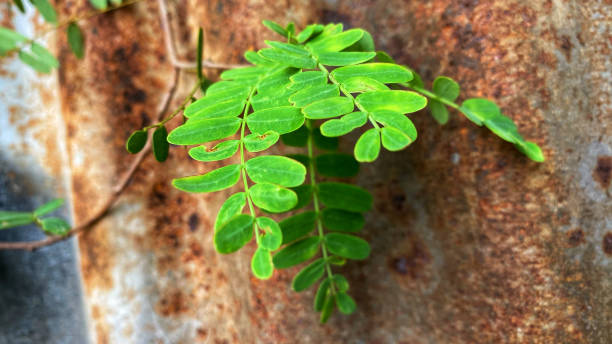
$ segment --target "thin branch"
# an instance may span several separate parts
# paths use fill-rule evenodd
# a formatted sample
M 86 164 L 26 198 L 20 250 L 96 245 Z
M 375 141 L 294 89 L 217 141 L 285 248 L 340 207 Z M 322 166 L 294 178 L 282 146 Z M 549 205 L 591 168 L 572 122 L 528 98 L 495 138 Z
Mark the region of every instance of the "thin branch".
M 192 62 L 182 61 L 178 59 L 174 42 L 172 31 L 168 19 L 168 13 L 165 0 L 158 0 L 158 5 L 160 20 L 167 52 L 172 65 L 177 68 L 184 69 L 195 69 L 197 66 L 196 62 Z M 204 60 L 202 62 L 202 68 L 223 69 L 230 69 L 250 66 L 243 64 L 234 64 L 220 63 Z
M 26 250 L 30 251 L 62 241 L 85 232 L 91 228 L 107 215 L 112 207 L 117 201 L 127 186 L 140 165 L 151 149 L 151 140 L 149 139 L 146 145 L 131 163 L 128 169 L 118 183 L 112 189 L 112 193 L 109 198 L 97 212 L 83 223 L 70 230 L 67 234 L 60 236 L 49 236 L 41 240 L 26 242 L 0 242 L 0 250 Z M 179 79 L 180 70 L 175 67 L 173 80 L 169 90 L 166 94 L 156 117 L 156 121 L 159 121 L 168 110 L 176 92 Z

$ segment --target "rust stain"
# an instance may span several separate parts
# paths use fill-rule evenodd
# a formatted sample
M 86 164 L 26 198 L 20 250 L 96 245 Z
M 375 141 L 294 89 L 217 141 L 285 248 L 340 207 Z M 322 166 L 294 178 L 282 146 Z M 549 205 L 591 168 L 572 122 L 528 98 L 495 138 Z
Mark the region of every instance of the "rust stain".
M 605 190 L 609 189 L 612 178 L 612 156 L 598 156 L 596 166 L 593 172 L 593 176 L 594 180 L 598 182 L 601 187 Z
M 612 232 L 608 232 L 603 238 L 602 243 L 602 248 L 604 252 L 608 255 L 612 255 Z

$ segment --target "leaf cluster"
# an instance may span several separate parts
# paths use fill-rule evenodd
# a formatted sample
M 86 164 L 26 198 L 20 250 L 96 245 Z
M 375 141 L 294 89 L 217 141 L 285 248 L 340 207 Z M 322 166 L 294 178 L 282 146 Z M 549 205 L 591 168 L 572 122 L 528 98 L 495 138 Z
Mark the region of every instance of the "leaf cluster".
M 485 125 L 504 139 L 522 140 L 511 120 L 498 113 L 493 114 L 490 100 L 466 100 L 461 107 L 453 102 L 460 92 L 457 83 L 444 76 L 435 80 L 432 91 L 425 90 L 419 76 L 410 69 L 395 63 L 385 52 L 376 52 L 371 35 L 362 29 L 343 30 L 342 24 L 310 25 L 297 34 L 293 23 L 283 27 L 271 21 L 264 21 L 264 25 L 284 37 L 285 41 L 265 41 L 267 47 L 257 51 L 247 51 L 243 57 L 253 66 L 224 71 L 219 80 L 208 87 L 205 94 L 184 109 L 186 121 L 171 132 L 166 139 L 172 144 L 190 146 L 189 156 L 197 161 L 208 162 L 232 159 L 229 164 L 203 174 L 175 179 L 172 185 L 186 192 L 213 192 L 228 189 L 242 182 L 241 190 L 231 195 L 220 208 L 215 223 L 214 245 L 218 252 L 226 254 L 238 251 L 254 238 L 257 246 L 251 261 L 252 272 L 257 278 L 266 279 L 272 276 L 274 269 L 284 269 L 306 264 L 293 278 L 292 287 L 295 291 L 305 290 L 320 281 L 313 308 L 321 313 L 321 321 L 325 322 L 335 308 L 348 315 L 355 310 L 355 303 L 347 292 L 349 285 L 345 277 L 332 271 L 332 267 L 345 264 L 346 260 L 366 259 L 370 253 L 369 243 L 356 235 L 365 225 L 364 215 L 372 206 L 372 196 L 365 190 L 336 179 L 354 177 L 359 169 L 359 162 L 371 162 L 377 159 L 382 148 L 397 152 L 417 140 L 417 129 L 407 115 L 429 107 L 435 119 L 444 124 L 448 119 L 447 105 L 456 108 L 477 124 Z M 337 152 L 338 138 L 370 123 L 371 127 L 363 132 L 355 144 L 352 155 Z M 280 141 L 287 146 L 304 147 L 307 154 L 266 155 L 265 151 Z M 268 215 L 290 211 L 291 215 L 278 222 Z M 318 182 L 317 175 L 335 180 Z
M 65 235 L 70 229 L 70 225 L 62 219 L 57 217 L 42 217 L 56 210 L 64 204 L 64 199 L 56 199 L 44 204 L 31 212 L 13 211 L 0 211 L 0 230 L 15 227 L 27 225 L 34 223 L 40 227 L 45 233 L 52 235 Z
M 59 61 L 45 47 L 40 44 L 35 42 L 35 39 L 30 39 L 15 31 L 4 27 L 0 27 L 0 57 L 5 56 L 11 52 L 16 51 L 20 60 L 31 67 L 35 70 L 42 73 L 49 73 L 54 69 L 59 67 Z M 84 36 L 75 18 L 65 23 L 59 23 L 57 13 L 49 0 L 29 0 L 32 5 L 37 9 L 45 21 L 57 28 L 66 25 L 66 33 L 69 46 L 71 50 L 77 58 L 82 59 L 85 53 L 84 44 Z M 94 8 L 101 11 L 108 11 L 112 6 L 116 7 L 122 4 L 123 0 L 88 0 Z M 12 0 L 15 7 L 24 14 L 26 9 L 23 0 Z

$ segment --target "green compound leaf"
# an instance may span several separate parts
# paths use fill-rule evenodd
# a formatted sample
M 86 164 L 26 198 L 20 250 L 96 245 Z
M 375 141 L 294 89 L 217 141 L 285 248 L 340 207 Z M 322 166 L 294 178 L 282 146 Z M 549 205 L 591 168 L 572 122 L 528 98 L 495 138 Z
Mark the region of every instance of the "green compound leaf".
M 270 251 L 263 247 L 258 247 L 253 256 L 251 262 L 251 268 L 253 275 L 259 279 L 269 279 L 273 275 L 274 267 L 272 261 L 272 257 Z
M 376 60 L 379 62 L 387 63 L 391 63 L 395 64 L 395 60 L 388 54 L 384 51 L 376 51 Z
M 319 54 L 318 57 L 319 60 L 322 64 L 330 66 L 345 66 L 357 64 L 368 61 L 375 57 L 376 53 L 374 52 L 325 52 Z
M 320 131 L 320 128 L 315 128 L 313 131 L 313 140 L 315 145 L 319 148 L 325 150 L 333 151 L 338 149 L 339 143 L 339 139 L 335 137 L 327 137 L 322 135 Z
M 57 22 L 57 14 L 53 7 L 49 2 L 48 0 L 31 0 L 32 4 L 36 7 L 45 20 L 45 21 L 54 24 L 58 23 Z
M 292 91 L 299 91 L 308 88 L 316 86 L 320 86 L 325 85 L 327 81 L 327 77 L 323 71 L 308 71 L 304 72 L 300 72 L 290 77 L 291 83 L 286 87 Z
M 486 119 L 490 119 L 501 115 L 499 107 L 493 102 L 489 100 L 480 98 L 473 98 L 467 100 L 463 102 L 459 110 L 469 119 L 477 125 L 481 126 Z
M 546 161 L 540 147 L 536 143 L 528 141 L 520 141 L 515 143 L 515 147 L 533 161 L 540 162 Z
M 319 250 L 320 242 L 319 237 L 308 237 L 287 246 L 273 256 L 273 260 L 274 266 L 278 269 L 285 269 L 302 263 L 310 259 L 316 255 Z
M 250 152 L 259 152 L 267 149 L 276 143 L 279 139 L 280 135 L 274 131 L 269 131 L 261 135 L 253 134 L 247 135 L 244 139 L 245 148 Z
M 240 165 L 238 164 L 225 166 L 207 173 L 203 175 L 193 176 L 175 179 L 172 182 L 173 186 L 178 189 L 183 191 L 195 193 L 204 192 L 212 192 L 222 190 L 230 187 L 236 184 L 240 177 Z
M 35 209 L 34 213 L 34 216 L 39 217 L 54 211 L 60 207 L 64 204 L 64 200 L 62 199 L 56 199 L 51 201 L 50 201 Z
M 276 132 L 282 135 L 293 131 L 299 128 L 305 121 L 304 117 L 300 110 L 300 109 L 289 106 L 282 106 L 253 112 L 247 118 L 247 124 L 251 132 L 259 134 L 263 134 L 271 130 Z
M 13 0 L 14 5 L 17 6 L 20 12 L 25 13 L 25 9 L 22 0 Z
M 313 190 L 312 186 L 307 184 L 304 184 L 297 187 L 291 189 L 297 194 L 298 200 L 297 204 L 290 210 L 294 210 L 302 208 L 306 206 L 311 202 L 312 198 L 312 194 Z
M 164 126 L 159 126 L 154 132 L 152 138 L 152 145 L 153 151 L 155 158 L 158 162 L 163 162 L 167 159 L 169 152 L 169 145 L 167 139 L 168 132 Z
M 292 68 L 281 68 L 275 72 L 270 74 L 261 80 L 258 85 L 257 89 L 259 93 L 278 93 L 278 91 L 286 88 L 290 83 L 290 77 L 296 73 L 300 69 Z
M 252 82 L 254 79 L 255 81 L 261 76 L 266 74 L 266 68 L 258 66 L 253 67 L 244 67 L 227 70 L 220 74 L 221 79 L 226 80 L 233 80 L 240 81 L 246 83 Z
M 331 72 L 331 76 L 337 81 L 343 84 L 351 78 L 356 77 L 367 77 L 383 83 L 400 83 L 412 80 L 413 76 L 410 70 L 402 66 L 389 63 L 367 63 L 358 65 L 348 66 L 338 68 Z
M 24 63 L 28 65 L 37 71 L 43 73 L 50 73 L 53 68 L 57 68 L 59 66 L 59 62 L 55 58 L 47 49 L 40 45 L 36 43 L 32 43 L 31 48 L 32 54 L 29 53 L 23 50 L 19 51 L 18 56 L 20 60 Z
M 308 167 L 310 163 L 310 159 L 307 155 L 303 154 L 287 154 L 286 156 L 299 162 L 303 165 L 303 166 Z
M 282 245 L 290 243 L 307 235 L 313 231 L 315 227 L 316 219 L 316 213 L 313 211 L 308 211 L 288 217 L 279 223 L 282 233 Z
M 227 140 L 219 143 L 209 150 L 204 146 L 200 146 L 192 148 L 188 151 L 189 156 L 196 160 L 205 162 L 222 160 L 231 157 L 238 151 L 240 140 Z
M 519 133 L 516 124 L 508 117 L 504 115 L 500 115 L 489 119 L 486 119 L 484 122 L 485 126 L 498 136 L 504 140 L 513 143 L 524 141 L 523 137 Z
M 347 262 L 345 258 L 340 257 L 336 256 L 331 256 L 328 258 L 328 262 L 333 265 L 342 266 L 344 266 L 346 263 Z
M 281 228 L 277 222 L 270 218 L 266 217 L 259 217 L 255 220 L 260 229 L 264 232 L 259 240 L 259 246 L 271 251 L 277 250 L 281 245 L 283 241 L 283 237 Z
M 329 287 L 331 283 L 329 278 L 326 278 L 320 283 L 314 298 L 314 307 L 315 311 L 320 312 L 322 311 L 324 304 L 326 298 L 329 290 Z
M 371 209 L 372 205 L 372 197 L 370 193 L 359 187 L 348 184 L 333 182 L 326 182 L 318 184 L 318 194 L 322 203 L 329 208 L 333 208 L 356 212 L 365 212 Z
M 202 69 L 203 49 L 204 51 L 203 31 L 202 27 L 199 27 L 198 33 L 198 37 L 196 53 L 196 72 L 197 70 L 198 81 L 201 83 L 205 80 Z M 203 93 L 205 90 L 203 87 L 202 89 Z
M 19 226 L 26 225 L 34 222 L 35 218 L 31 212 L 26 212 L 4 211 L 0 211 L 0 229 L 4 229 Z
M 84 57 L 84 40 L 83 35 L 77 23 L 71 22 L 67 28 L 67 35 L 69 46 L 71 50 L 76 57 L 80 59 Z
M 356 260 L 361 260 L 366 259 L 369 255 L 371 250 L 369 244 L 364 240 L 358 237 L 352 235 L 341 233 L 327 233 L 325 237 L 326 246 L 330 252 L 341 257 Z
M 345 292 L 349 290 L 349 284 L 345 277 L 342 275 L 338 274 L 334 274 L 333 277 L 333 282 L 339 292 Z
M 248 51 L 244 53 L 244 55 L 245 59 L 250 63 L 258 66 L 265 67 L 271 67 L 276 65 L 277 64 L 261 56 L 254 51 Z
M 287 187 L 294 187 L 300 185 L 304 182 L 306 172 L 306 168 L 300 163 L 287 157 L 270 155 L 268 156 L 258 156 L 247 161 L 245 165 L 248 176 L 254 183 L 272 183 Z
M 343 87 L 346 92 L 351 93 L 359 93 L 375 91 L 382 91 L 389 90 L 388 86 L 374 79 L 367 77 L 361 77 L 353 77 L 348 79 L 343 83 Z
M 367 121 L 368 117 L 366 112 L 354 112 L 345 115 L 338 119 L 332 119 L 327 121 L 321 125 L 320 130 L 323 135 L 329 137 L 336 137 L 344 135 L 359 127 L 363 126 Z
M 394 111 L 402 114 L 415 112 L 424 108 L 427 104 L 427 98 L 411 91 L 399 91 L 379 91 L 363 93 L 357 96 L 355 102 L 369 112 L 384 110 Z
M 351 314 L 355 311 L 356 307 L 356 304 L 354 300 L 347 294 L 343 292 L 340 292 L 335 295 L 336 306 L 337 305 L 340 312 L 347 315 Z
M 0 27 L 0 55 L 3 55 L 10 50 L 16 49 L 19 43 L 27 41 L 27 38 L 20 34 L 14 31 L 4 27 Z
M 364 33 L 363 29 L 351 29 L 346 31 L 333 35 L 328 36 L 319 40 L 315 42 L 308 43 L 307 46 L 313 51 L 314 55 L 319 57 L 319 54 L 326 52 L 338 52 L 352 45 L 361 39 Z
M 235 216 L 225 223 L 214 235 L 214 244 L 215 248 L 219 253 L 226 254 L 232 253 L 237 251 L 250 241 L 253 235 L 253 224 L 254 220 L 252 216 L 245 214 L 240 214 Z
M 352 155 L 341 153 L 327 153 L 316 156 L 315 165 L 318 173 L 325 176 L 332 177 L 338 177 L 343 178 L 356 176 L 359 171 L 359 164 Z
M 460 90 L 459 85 L 455 81 L 448 77 L 440 76 L 434 80 L 433 87 L 433 92 L 439 96 L 445 99 L 450 101 L 454 101 L 458 97 Z M 431 100 L 429 106 L 432 115 L 436 121 L 443 125 L 447 123 L 449 114 L 448 115 L 448 110 L 445 105 L 440 102 L 436 100 Z
M 333 231 L 346 232 L 357 232 L 361 230 L 365 224 L 364 216 L 360 213 L 356 212 L 347 211 L 339 209 L 325 208 L 321 214 L 321 220 L 326 229 Z
M 225 225 L 229 220 L 241 213 L 246 205 L 246 193 L 242 192 L 234 194 L 227 199 L 223 204 L 218 212 L 214 227 L 215 232 Z
M 335 308 L 335 299 L 331 293 L 327 293 L 324 300 L 322 310 L 321 309 L 320 321 L 321 325 L 326 323 L 333 312 Z
M 291 37 L 295 36 L 295 24 L 294 22 L 290 22 L 286 25 L 285 29 L 289 34 L 290 38 Z
M 291 94 L 292 96 L 292 91 L 284 89 L 284 90 L 277 92 L 260 93 L 252 97 L 251 101 L 251 105 L 254 111 L 258 111 L 276 107 L 287 106 L 291 105 L 288 99 Z
M 135 154 L 141 151 L 144 147 L 148 139 L 147 132 L 143 130 L 135 130 L 130 136 L 126 142 L 126 149 L 130 154 Z
M 278 213 L 287 211 L 294 207 L 297 203 L 297 196 L 295 192 L 291 190 L 278 185 L 267 183 L 259 183 L 252 186 L 249 191 L 251 199 L 255 205 L 269 212 Z
M 397 151 L 404 148 L 416 140 L 417 136 L 417 132 L 416 128 L 410 119 L 406 117 L 406 116 L 396 112 L 385 110 L 373 112 L 372 117 L 378 122 L 385 126 L 382 130 L 382 143 L 385 148 L 391 151 Z
M 196 113 L 189 113 L 184 116 L 191 119 L 217 118 L 226 117 L 236 117 L 241 114 L 244 108 L 245 102 L 241 97 L 236 99 L 232 99 L 221 102 L 215 103 L 207 107 L 199 109 Z M 199 99 L 202 100 L 211 100 L 207 97 Z M 211 98 L 216 98 L 216 96 L 211 96 Z M 193 103 L 197 105 L 199 104 Z
M 333 84 L 323 84 L 321 85 L 315 85 L 301 90 L 293 94 L 289 99 L 289 100 L 294 106 L 299 107 L 304 107 L 317 101 L 332 97 L 338 97 L 340 93 L 338 86 Z
M 89 1 L 96 9 L 101 10 L 106 9 L 107 7 L 107 0 L 89 0 Z
M 307 289 L 323 277 L 325 270 L 325 259 L 319 258 L 301 270 L 294 278 L 292 282 L 292 287 L 294 291 L 299 292 Z
M 180 145 L 192 145 L 204 143 L 225 138 L 235 134 L 238 130 L 242 120 L 236 117 L 226 117 L 224 118 L 199 119 L 189 120 L 184 124 L 178 127 L 171 132 L 167 139 L 169 143 Z
M 306 55 L 295 53 L 289 52 L 288 50 L 275 48 L 264 48 L 259 51 L 259 54 L 263 57 L 267 59 L 284 65 L 298 68 L 311 69 L 316 68 L 316 62 L 310 55 Z
M 371 162 L 377 159 L 378 155 L 379 155 L 381 142 L 380 138 L 380 134 L 378 130 L 374 128 L 372 128 L 363 133 L 358 140 L 354 148 L 354 155 L 357 161 L 362 162 Z
M 284 37 L 287 37 L 288 35 L 287 31 L 281 26 L 275 22 L 268 20 L 263 20 L 262 23 L 265 26 L 269 29 Z
M 317 101 L 305 107 L 302 111 L 306 118 L 313 119 L 322 119 L 334 117 L 345 114 L 351 112 L 354 108 L 354 104 L 352 99 L 347 97 L 333 97 Z
M 448 110 L 445 105 L 436 100 L 431 99 L 429 102 L 429 108 L 431 112 L 432 117 L 440 124 L 443 125 L 447 123 L 449 118 L 449 114 Z
M 401 150 L 413 142 L 413 140 L 406 134 L 400 130 L 396 128 L 392 127 L 385 127 L 381 129 L 382 144 L 387 150 L 392 151 L 397 151 Z
M 303 43 L 307 41 L 310 38 L 319 33 L 323 30 L 323 25 L 317 24 L 311 24 L 306 27 L 297 35 L 296 39 L 298 43 Z
M 285 134 L 281 136 L 281 140 L 285 145 L 295 147 L 305 147 L 307 144 L 309 133 L 308 129 L 304 126 L 301 126 L 300 128 L 292 132 Z
M 434 93 L 443 98 L 450 101 L 454 101 L 458 97 L 460 92 L 460 88 L 457 82 L 452 79 L 448 77 L 443 76 L 439 76 L 434 80 L 432 88 Z
M 369 52 L 373 52 L 376 57 L 375 46 L 374 41 L 370 33 L 364 30 L 364 34 L 360 40 L 344 50 L 345 51 L 350 51 Z
M 275 41 L 270 41 L 266 40 L 265 43 L 269 46 L 283 51 L 287 53 L 304 56 L 308 57 L 310 54 L 303 46 L 281 42 Z
M 67 234 L 70 229 L 70 225 L 64 220 L 60 218 L 50 217 L 49 218 L 41 219 L 40 222 L 42 229 L 46 232 L 55 235 L 63 235 Z

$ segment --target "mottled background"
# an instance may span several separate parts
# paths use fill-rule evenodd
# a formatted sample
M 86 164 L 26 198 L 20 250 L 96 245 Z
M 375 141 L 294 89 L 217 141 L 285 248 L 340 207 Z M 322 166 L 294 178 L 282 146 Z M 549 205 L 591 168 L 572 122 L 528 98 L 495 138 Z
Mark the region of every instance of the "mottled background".
M 608 0 L 265 1 L 261 0 L 205 1 L 168 1 L 171 22 L 180 58 L 193 61 L 197 26 L 205 28 L 205 57 L 218 62 L 242 63 L 242 52 L 275 37 L 260 25 L 261 20 L 295 21 L 299 28 L 311 22 L 342 22 L 347 27 L 363 27 L 372 33 L 379 49 L 387 50 L 398 62 L 412 66 L 428 81 L 443 73 L 462 84 L 462 97 L 494 98 L 527 138 L 541 145 L 548 160 L 543 165 L 530 162 L 511 146 L 457 114 L 442 128 L 424 111 L 411 116 L 419 130 L 419 140 L 404 152 L 384 152 L 376 163 L 364 165 L 356 182 L 375 193 L 375 209 L 368 214 L 364 235 L 374 247 L 371 259 L 342 267 L 360 309 L 349 317 L 335 315 L 326 326 L 319 325 L 311 306 L 313 291 L 296 294 L 288 288 L 295 270 L 276 272 L 270 281 L 255 280 L 248 270 L 253 245 L 236 254 L 221 257 L 212 247 L 212 221 L 222 201 L 231 191 L 207 195 L 188 195 L 170 187 L 171 178 L 205 172 L 221 165 L 191 161 L 183 148 L 173 147 L 163 166 L 148 157 L 110 216 L 77 240 L 31 253 L 0 251 L 0 343 L 81 343 L 85 341 L 108 343 L 612 343 L 612 190 L 612 2 Z M 68 49 L 64 35 L 48 36 L 47 44 L 56 49 L 62 67 L 54 75 L 41 77 L 12 58 L 0 63 L 0 174 L 0 207 L 26 210 L 60 194 L 70 199 L 72 217 L 77 224 L 95 213 L 132 159 L 123 148 L 130 131 L 150 123 L 172 80 L 172 68 L 166 55 L 156 1 L 150 0 L 81 22 L 87 39 L 85 60 L 77 60 Z M 39 18 L 14 14 L 2 0 L 2 23 L 32 34 L 43 29 Z M 85 1 L 56 1 L 63 16 L 89 10 Z M 174 106 L 178 105 L 195 80 L 192 74 L 183 74 Z M 5 231 L 2 241 L 36 236 Z M 357 134 L 348 137 L 343 148 L 349 150 Z

